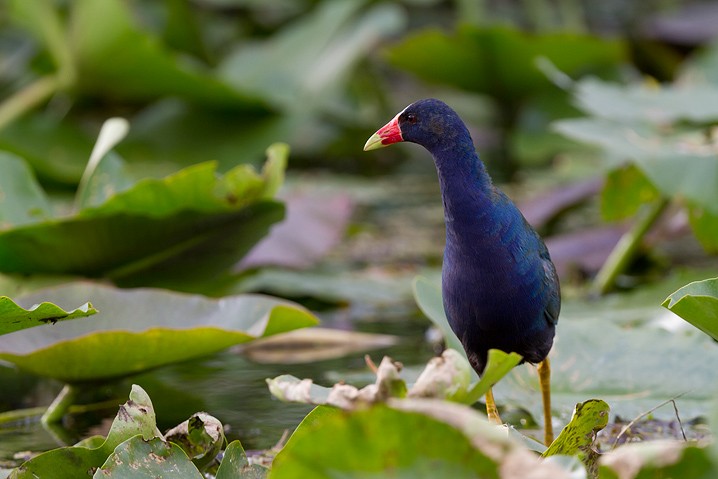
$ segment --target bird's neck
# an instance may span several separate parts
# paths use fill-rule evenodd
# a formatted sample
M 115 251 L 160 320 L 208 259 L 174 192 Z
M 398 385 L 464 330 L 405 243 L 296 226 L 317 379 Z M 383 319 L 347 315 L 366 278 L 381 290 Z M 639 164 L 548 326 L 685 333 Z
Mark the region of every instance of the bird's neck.
M 436 166 L 439 179 L 444 207 L 447 234 L 456 234 L 471 235 L 480 234 L 483 227 L 490 226 L 482 219 L 487 215 L 492 214 L 496 200 L 496 191 L 483 163 L 478 157 L 472 143 L 470 139 L 456 144 L 451 148 L 437 148 L 432 152 Z

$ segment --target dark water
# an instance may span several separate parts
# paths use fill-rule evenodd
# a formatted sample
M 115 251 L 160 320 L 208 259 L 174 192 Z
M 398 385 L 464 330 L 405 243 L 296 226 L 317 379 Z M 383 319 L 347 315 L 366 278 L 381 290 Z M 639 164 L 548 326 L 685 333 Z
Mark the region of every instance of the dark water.
M 52 432 L 44 430 L 37 416 L 18 423 L 0 426 L 0 460 L 8 460 L 18 451 L 41 451 L 72 444 L 92 434 L 105 434 L 119 404 L 126 400 L 132 384 L 139 384 L 148 392 L 155 408 L 160 430 L 166 430 L 185 420 L 196 411 L 206 411 L 219 419 L 228 429 L 228 440 L 240 439 L 246 449 L 264 449 L 275 445 L 285 430 L 292 431 L 312 407 L 282 403 L 269 395 L 265 379 L 285 374 L 314 379 L 318 384 L 331 385 L 339 378 L 368 372 L 363 352 L 340 358 L 313 362 L 309 364 L 259 364 L 229 350 L 209 357 L 168 366 L 109 384 L 90 386 L 80 401 L 85 402 L 110 399 L 112 406 L 90 413 L 77 414 L 67 417 L 63 425 Z M 365 319 L 355 325 L 356 330 L 398 335 L 402 340 L 394 347 L 369 351 L 376 363 L 386 354 L 408 366 L 422 364 L 434 354 L 423 338 L 428 323 L 422 318 L 406 316 L 389 320 L 374 321 Z M 63 386 L 57 382 L 35 378 L 13 370 L 0 367 L 0 411 L 21 407 L 46 406 Z M 323 326 L 340 326 L 325 315 Z

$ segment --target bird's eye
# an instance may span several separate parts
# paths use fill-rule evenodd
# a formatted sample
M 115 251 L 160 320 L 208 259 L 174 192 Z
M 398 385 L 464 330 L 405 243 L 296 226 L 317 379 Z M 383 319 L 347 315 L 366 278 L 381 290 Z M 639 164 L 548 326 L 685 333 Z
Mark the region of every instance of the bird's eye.
M 406 118 L 407 122 L 411 124 L 415 124 L 417 121 L 417 116 L 414 114 L 412 113 L 408 113 Z

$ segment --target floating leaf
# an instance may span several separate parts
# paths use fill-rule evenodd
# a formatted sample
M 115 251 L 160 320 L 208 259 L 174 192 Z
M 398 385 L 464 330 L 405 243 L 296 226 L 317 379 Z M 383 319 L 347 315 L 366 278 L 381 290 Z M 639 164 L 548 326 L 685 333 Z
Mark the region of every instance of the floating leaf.
M 267 112 L 268 108 L 255 97 L 251 97 L 229 86 L 197 67 L 189 68 L 181 63 L 162 45 L 160 41 L 138 27 L 127 4 L 118 0 L 81 0 L 72 4 L 68 38 L 76 61 L 78 84 L 76 88 L 82 93 L 129 101 L 151 100 L 158 97 L 176 96 L 204 104 L 253 112 Z
M 410 278 L 405 275 L 394 275 L 388 276 L 382 271 L 362 271 L 355 273 L 345 273 L 339 282 L 335 271 L 322 272 L 281 270 L 270 268 L 264 268 L 258 272 L 239 282 L 232 290 L 238 292 L 263 292 L 289 298 L 300 298 L 310 296 L 324 301 L 341 303 L 352 302 L 365 302 L 375 304 L 394 304 L 410 297 Z
M 657 124 L 663 124 L 686 120 L 700 123 L 718 120 L 718 88 L 710 85 L 665 86 L 653 83 L 636 83 L 625 86 L 606 82 L 593 78 L 586 78 L 576 83 L 574 94 L 579 107 L 589 114 L 623 123 L 640 122 L 649 122 Z
M 656 188 L 634 164 L 629 164 L 613 169 L 608 172 L 601 195 L 601 214 L 608 221 L 622 220 L 634 216 L 642 205 L 659 200 L 660 195 Z
M 324 106 L 338 95 L 341 81 L 347 77 L 356 63 L 362 59 L 376 44 L 378 39 L 397 33 L 403 24 L 403 13 L 394 5 L 377 5 L 362 12 L 363 1 L 321 3 L 310 12 L 287 26 L 265 42 L 240 47 L 224 61 L 220 68 L 220 75 L 224 80 L 240 89 L 257 93 L 286 108 L 296 109 L 298 105 Z M 297 102 L 301 97 L 305 101 Z
M 508 353 L 495 349 L 491 349 L 488 353 L 488 360 L 486 366 L 479 382 L 471 388 L 464 401 L 468 404 L 472 404 L 485 394 L 515 367 L 520 363 L 523 358 L 516 352 Z
M 3 173 L 0 177 L 0 231 L 14 225 L 14 226 L 37 222 L 50 216 L 50 207 L 48 201 L 30 169 L 22 159 L 12 154 L 0 151 L 0 169 Z
M 718 237 L 715 233 L 718 222 L 718 214 L 702 206 L 696 206 L 689 203 L 688 206 L 689 219 L 691 227 L 696 237 L 707 252 L 714 254 L 718 253 Z
M 551 356 L 552 376 L 551 381 L 552 409 L 564 417 L 578 403 L 592 397 L 600 397 L 606 401 L 616 415 L 631 419 L 671 398 L 682 395 L 676 402 L 683 418 L 705 415 L 718 392 L 718 372 L 711 365 L 718 360 L 718 350 L 708 337 L 697 334 L 678 334 L 654 327 L 620 327 L 611 322 L 611 310 L 581 319 L 563 313 Z M 534 418 L 542 417 L 541 399 L 536 371 L 529 366 L 517 367 L 495 387 L 494 391 L 497 402 L 518 405 L 531 412 Z M 675 418 L 673 408 L 667 407 L 656 410 L 653 415 L 659 418 Z M 616 317 L 630 312 L 616 311 Z M 656 369 L 666 373 L 655 375 Z M 704 387 L 695 388 L 698 383 Z
M 685 198 L 693 204 L 718 214 L 718 190 L 714 187 L 718 179 L 718 162 L 715 161 L 716 147 L 705 142 L 704 134 L 697 130 L 689 133 L 673 135 L 662 133 L 647 123 L 622 124 L 614 120 L 601 118 L 583 118 L 556 122 L 554 126 L 560 132 L 575 139 L 595 144 L 603 148 L 612 160 L 610 166 L 616 166 L 626 161 L 633 161 L 650 182 L 665 196 L 672 197 Z
M 510 439 L 501 428 L 491 425 L 475 410 L 459 404 L 430 399 L 391 399 L 388 406 L 380 405 L 347 413 L 320 406 L 307 415 L 273 462 L 271 477 L 281 479 L 306 477 L 329 478 L 339 474 L 343 477 L 409 477 L 423 478 L 446 477 L 458 478 L 469 477 L 527 477 L 567 479 L 569 474 L 557 465 L 537 460 L 533 454 Z
M 624 445 L 604 455 L 600 460 L 599 475 L 600 479 L 641 479 L 664 478 L 699 479 L 717 476 L 718 472 L 718 467 L 712 462 L 707 448 L 676 441 L 652 441 Z
M 241 165 L 220 176 L 216 175 L 216 164 L 210 162 L 196 165 L 162 179 L 145 179 L 126 190 L 116 194 L 100 205 L 83 209 L 76 215 L 56 220 L 27 224 L 0 232 L 0 266 L 4 272 L 31 273 L 56 273 L 110 276 L 123 285 L 152 284 L 189 289 L 211 288 L 224 271 L 227 275 L 234 264 L 283 216 L 283 206 L 271 200 L 281 182 L 288 152 L 286 145 L 276 144 L 267 149 L 268 159 L 261 175 L 246 165 Z
M 154 410 L 151 401 L 144 390 L 134 384 L 129 396 L 129 401 L 122 405 L 111 427 L 107 437 L 99 446 L 94 448 L 80 445 L 55 449 L 41 454 L 25 462 L 10 475 L 10 479 L 18 479 L 44 477 L 51 477 L 57 479 L 73 479 L 86 476 L 88 472 L 102 465 L 110 454 L 123 442 L 135 436 L 141 439 L 150 439 L 161 435 L 156 426 Z
M 167 431 L 164 437 L 166 441 L 178 445 L 197 467 L 201 470 L 212 462 L 220 451 L 225 442 L 223 426 L 221 422 L 207 413 L 199 412 L 194 414 L 186 421 Z
M 562 33 L 529 34 L 513 27 L 503 26 L 480 27 L 472 25 L 463 25 L 453 35 L 435 30 L 427 30 L 408 37 L 388 51 L 390 62 L 431 82 L 444 84 L 482 93 L 487 93 L 504 101 L 516 102 L 545 90 L 555 88 L 536 66 L 535 61 L 537 57 L 545 57 L 567 74 L 585 73 L 589 69 L 594 71 L 618 64 L 625 57 L 625 48 L 620 41 L 608 41 L 591 36 Z M 491 74 L 476 75 L 476 65 L 491 71 Z
M 555 415 L 567 422 L 569 413 L 575 405 L 593 397 L 599 397 L 608 402 L 616 415 L 629 418 L 634 417 L 673 397 L 683 394 L 677 401 L 682 417 L 705 415 L 718 391 L 718 371 L 710 365 L 718 361 L 718 349 L 712 341 L 698 332 L 694 334 L 676 334 L 652 324 L 663 314 L 654 299 L 676 289 L 675 284 L 685 284 L 687 278 L 700 277 L 705 272 L 693 273 L 669 279 L 669 285 L 664 284 L 629 295 L 615 295 L 591 302 L 564 301 L 561 318 L 551 354 L 552 370 L 552 405 Z M 537 374 L 533 366 L 523 365 L 513 369 L 493 387 L 497 404 L 510 404 L 528 410 L 534 418 L 541 418 L 543 414 Z M 443 315 L 438 284 L 427 280 L 417 280 L 427 291 L 417 296 L 424 311 L 434 311 Z M 657 417 L 669 419 L 674 418 L 674 409 L 666 407 L 652 413 Z M 651 372 L 659 369 L 671 373 L 657 376 Z M 696 384 L 704 384 L 703 388 L 696 388 Z
M 95 304 L 102 305 L 103 313 L 91 322 L 64 322 L 49 328 L 37 328 L 5 335 L 0 338 L 0 357 L 32 373 L 71 382 L 117 377 L 159 366 L 202 356 L 258 338 L 316 324 L 316 318 L 303 308 L 288 302 L 257 295 L 232 296 L 217 300 L 199 296 L 178 294 L 160 290 L 141 289 L 135 290 L 122 290 L 90 283 L 74 283 L 44 290 L 17 300 L 33 304 L 40 298 L 74 302 L 77 298 L 92 297 Z
M 565 426 L 559 435 L 543 453 L 541 457 L 548 457 L 557 455 L 572 456 L 579 456 L 586 466 L 590 476 L 594 477 L 598 467 L 598 454 L 592 447 L 596 438 L 596 434 L 608 424 L 609 408 L 608 404 L 602 400 L 592 399 L 576 405 L 571 421 Z
M 291 364 L 312 363 L 317 361 L 346 356 L 350 354 L 373 349 L 389 347 L 397 344 L 400 339 L 396 336 L 316 327 L 300 329 L 252 342 L 242 347 L 242 353 L 254 362 L 276 364 Z
M 403 477 L 427 478 L 444 477 L 460 478 L 467 477 L 491 477 L 497 474 L 497 466 L 494 461 L 475 450 L 467 437 L 451 426 L 422 414 L 397 411 L 384 406 L 376 406 L 371 409 L 356 411 L 349 415 L 337 414 L 314 418 L 315 412 L 310 413 L 274 460 L 271 473 L 272 479 L 283 479 L 313 477 L 317 479 L 335 477 L 339 474 L 346 478 L 376 476 L 400 471 Z
M 44 302 L 25 309 L 19 306 L 10 298 L 6 296 L 0 296 L 0 335 L 45 324 L 90 316 L 98 312 L 90 303 L 86 303 L 79 307 L 70 311 L 66 311 L 52 303 Z
M 718 340 L 718 278 L 715 278 L 702 281 L 693 282 L 683 287 L 672 294 L 662 303 L 662 306 L 675 313 L 702 331 L 709 335 L 714 339 Z
M 268 469 L 258 465 L 250 465 L 244 450 L 239 440 L 235 440 L 228 445 L 224 452 L 222 460 L 216 474 L 215 479 L 264 479 L 267 475 Z
M 100 479 L 104 478 L 117 479 L 143 479 L 149 477 L 162 477 L 171 476 L 185 479 L 203 479 L 204 477 L 189 459 L 181 447 L 173 443 L 167 442 L 158 437 L 146 440 L 139 436 L 135 436 L 119 445 L 100 468 L 94 473 L 93 478 Z

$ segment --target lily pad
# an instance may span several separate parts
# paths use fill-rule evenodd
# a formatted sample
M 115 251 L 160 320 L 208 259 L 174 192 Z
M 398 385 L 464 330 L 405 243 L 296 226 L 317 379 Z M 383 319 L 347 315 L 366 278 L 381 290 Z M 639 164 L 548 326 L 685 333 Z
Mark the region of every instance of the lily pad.
M 90 296 L 105 311 L 92 322 L 62 322 L 51 328 L 37 328 L 13 333 L 0 337 L 0 358 L 15 364 L 20 368 L 38 375 L 55 378 L 69 383 L 118 377 L 171 363 L 211 354 L 233 345 L 247 342 L 254 339 L 317 324 L 317 319 L 306 310 L 292 303 L 260 295 L 242 295 L 216 299 L 149 289 L 122 290 L 90 283 L 73 283 L 40 291 L 18 299 L 21 304 L 35 304 L 39 298 L 67 302 Z
M 239 89 L 256 93 L 285 108 L 296 109 L 300 104 L 303 108 L 308 105 L 325 106 L 341 92 L 342 81 L 376 44 L 379 39 L 399 32 L 404 22 L 404 15 L 396 5 L 380 4 L 364 10 L 365 1 L 320 3 L 309 13 L 290 24 L 265 42 L 241 46 L 224 60 L 219 70 L 222 79 Z
M 268 112 L 269 108 L 255 96 L 251 96 L 223 82 L 196 64 L 191 69 L 172 53 L 156 38 L 146 31 L 139 28 L 128 5 L 118 0 L 104 0 L 100 2 L 82 0 L 73 4 L 70 10 L 67 38 L 77 70 L 77 89 L 84 94 L 129 101 L 151 100 L 163 96 L 176 96 L 199 103 L 249 112 Z
M 217 471 L 215 479 L 264 479 L 268 473 L 268 469 L 258 465 L 250 465 L 243 447 L 239 440 L 235 440 L 230 443 L 225 450 L 223 456 L 222 461 Z
M 552 376 L 552 406 L 555 415 L 567 422 L 575 405 L 591 398 L 601 398 L 611 405 L 612 411 L 618 416 L 631 419 L 671 398 L 681 395 L 676 401 L 682 417 L 704 416 L 710 409 L 714 398 L 718 391 L 718 370 L 712 367 L 718 359 L 718 348 L 711 339 L 697 331 L 677 334 L 658 326 L 662 314 L 655 297 L 665 297 L 664 286 L 646 291 L 640 291 L 633 295 L 612 295 L 593 302 L 564 301 L 561 319 L 551 354 Z M 527 409 L 537 421 L 543 414 L 537 373 L 531 365 L 523 365 L 515 368 L 493 388 L 497 404 L 508 404 Z M 441 299 L 438 286 L 435 282 L 433 295 L 423 297 L 423 301 L 434 298 L 425 309 L 440 312 Z M 674 409 L 667 407 L 654 411 L 654 417 L 670 419 L 674 417 Z M 657 376 L 654 371 L 665 371 Z
M 711 460 L 709 449 L 688 443 L 673 441 L 652 441 L 625 445 L 604 455 L 600 460 L 599 475 L 600 479 L 649 479 L 663 477 L 671 477 L 685 479 L 700 479 L 717 476 L 718 468 Z
M 596 434 L 608 424 L 609 405 L 602 400 L 592 399 L 576 405 L 572 418 L 568 425 L 564 428 L 556 439 L 542 455 L 544 457 L 555 455 L 567 455 L 572 456 L 585 451 L 592 446 Z
M 66 311 L 54 304 L 47 302 L 43 302 L 26 309 L 19 306 L 10 298 L 6 296 L 0 296 L 0 335 L 6 334 L 16 331 L 50 323 L 55 324 L 56 322 L 90 316 L 98 312 L 88 301 L 81 306 L 71 311 Z
M 541 457 L 549 457 L 558 455 L 569 456 L 578 456 L 585 465 L 590 477 L 595 477 L 598 469 L 599 454 L 593 447 L 597 433 L 608 425 L 609 409 L 608 404 L 602 400 L 592 399 L 576 405 L 571 421 L 565 426 L 559 435 L 543 453 Z
M 187 420 L 166 432 L 164 436 L 165 440 L 179 446 L 192 461 L 201 471 L 213 461 L 226 441 L 222 423 L 211 415 L 201 412 L 194 414 Z
M 315 408 L 302 422 L 274 461 L 270 477 L 279 479 L 307 477 L 329 478 L 338 477 L 399 477 L 403 478 L 466 477 L 498 478 L 503 477 L 530 477 L 560 479 L 569 479 L 569 473 L 558 465 L 538 460 L 534 454 L 507 436 L 502 428 L 490 424 L 476 411 L 466 406 L 441 400 L 412 398 L 408 399 L 391 399 L 387 405 L 378 405 L 348 413 L 323 406 Z
M 113 422 L 107 437 L 99 446 L 94 447 L 79 445 L 55 449 L 41 454 L 29 460 L 13 471 L 9 478 L 14 479 L 45 477 L 51 477 L 59 479 L 73 479 L 86 476 L 88 472 L 102 465 L 110 454 L 123 442 L 135 436 L 141 439 L 150 439 L 162 435 L 157 429 L 155 413 L 150 399 L 146 393 L 141 387 L 134 385 L 130 394 L 129 401 L 120 407 L 118 414 Z M 83 445 L 94 441 L 83 441 Z
M 536 66 L 535 61 L 537 57 L 546 57 L 560 69 L 570 74 L 585 73 L 587 69 L 595 70 L 614 66 L 625 57 L 625 47 L 620 41 L 608 41 L 595 37 L 565 33 L 530 34 L 513 27 L 503 26 L 480 27 L 473 25 L 463 25 L 453 35 L 435 30 L 425 30 L 408 37 L 388 51 L 389 60 L 395 65 L 411 72 L 428 81 L 449 85 L 472 91 L 489 94 L 504 101 L 515 103 L 543 91 L 555 88 Z M 490 74 L 476 74 L 477 64 L 491 70 Z
M 181 447 L 173 443 L 167 442 L 158 437 L 146 440 L 139 436 L 135 436 L 119 445 L 100 468 L 94 473 L 93 478 L 100 479 L 104 478 L 117 479 L 143 479 L 149 477 L 164 477 L 170 474 L 174 477 L 179 477 L 185 479 L 203 479 L 204 477 L 189 459 Z
M 346 477 L 380 477 L 390 473 L 395 477 L 433 478 L 438 477 L 466 478 L 483 477 L 498 477 L 496 462 L 475 450 L 470 441 L 464 434 L 442 422 L 422 414 L 399 411 L 383 406 L 376 406 L 366 410 L 355 411 L 351 414 L 329 414 L 315 419 L 316 411 L 310 413 L 274 460 L 270 477 L 274 479 L 304 478 L 309 477 L 319 478 Z
M 287 146 L 278 144 L 267 149 L 268 160 L 261 175 L 246 165 L 241 165 L 220 176 L 216 175 L 216 164 L 210 162 L 195 165 L 162 179 L 146 179 L 108 198 L 104 203 L 80 210 L 77 215 L 5 228 L 0 234 L 0 267 L 4 272 L 72 274 L 95 276 L 108 276 L 127 286 L 149 284 L 200 289 L 231 268 L 283 215 L 283 205 L 271 200 L 282 181 L 288 150 Z M 16 181 L 27 181 L 20 176 Z
M 718 340 L 718 278 L 714 278 L 701 281 L 694 282 L 687 285 L 670 295 L 661 305 L 670 310 L 713 338 Z
M 36 222 L 50 216 L 50 206 L 40 186 L 26 163 L 20 158 L 9 153 L 0 151 L 0 169 L 4 172 L 0 177 L 0 230 L 12 225 L 19 225 Z

